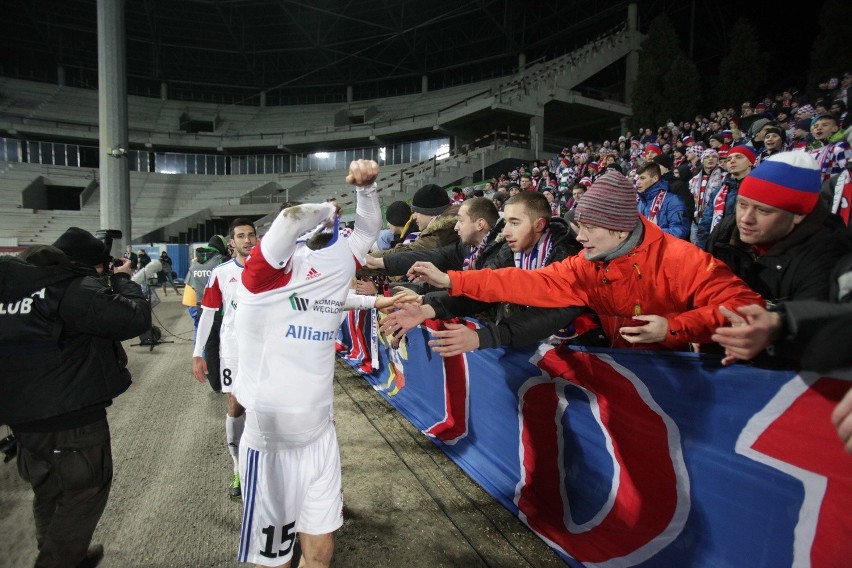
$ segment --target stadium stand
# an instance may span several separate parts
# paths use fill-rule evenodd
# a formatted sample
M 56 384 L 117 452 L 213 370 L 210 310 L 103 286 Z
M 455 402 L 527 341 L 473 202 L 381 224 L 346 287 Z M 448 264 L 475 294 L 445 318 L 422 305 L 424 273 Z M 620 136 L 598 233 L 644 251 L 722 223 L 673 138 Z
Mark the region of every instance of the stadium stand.
M 529 137 L 521 141 L 511 131 L 526 133 L 534 108 L 558 97 L 589 105 L 571 89 L 585 78 L 623 57 L 639 36 L 619 26 L 566 55 L 530 63 L 522 75 L 507 76 L 422 93 L 339 104 L 275 106 L 226 105 L 135 96 L 128 97 L 128 121 L 130 146 L 156 153 L 157 148 L 183 149 L 208 154 L 274 148 L 273 152 L 317 151 L 325 148 L 361 144 L 368 146 L 456 131 L 453 125 L 467 122 L 465 139 L 456 137 L 455 148 L 442 159 L 431 158 L 384 166 L 380 186 L 383 204 L 410 197 L 424 183 L 453 184 L 477 175 L 483 168 L 504 160 L 533 160 Z M 339 195 L 341 171 L 219 176 L 130 171 L 130 195 L 133 239 L 172 239 L 190 226 L 210 220 L 211 209 L 299 201 L 321 201 Z M 25 139 L 98 140 L 98 106 L 97 91 L 0 77 L 0 124 L 10 135 Z M 31 223 L 4 223 L 4 235 L 16 235 L 20 244 L 42 241 L 57 226 L 98 221 L 84 216 L 100 198 L 97 169 L 5 162 L 0 165 L 0 207 L 23 208 L 22 190 L 38 183 L 82 188 L 80 212 L 56 210 L 49 216 L 37 216 Z M 505 122 L 497 131 L 469 135 L 484 112 L 488 117 L 485 124 Z M 188 120 L 207 121 L 214 132 L 182 132 L 180 126 Z M 346 215 L 355 202 L 343 196 L 339 201 Z M 611 106 L 610 111 L 623 114 L 626 107 Z M 145 153 L 139 165 L 146 170 Z

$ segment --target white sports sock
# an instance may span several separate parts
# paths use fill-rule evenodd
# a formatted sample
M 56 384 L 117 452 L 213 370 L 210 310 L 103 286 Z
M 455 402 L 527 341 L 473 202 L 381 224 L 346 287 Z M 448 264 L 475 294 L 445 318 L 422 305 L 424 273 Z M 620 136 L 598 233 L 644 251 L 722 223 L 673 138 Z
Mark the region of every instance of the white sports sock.
M 226 415 L 225 427 L 226 431 L 226 436 L 229 453 L 230 453 L 234 464 L 234 472 L 239 471 L 239 444 L 244 429 L 245 421 L 245 414 L 238 417 L 233 417 Z

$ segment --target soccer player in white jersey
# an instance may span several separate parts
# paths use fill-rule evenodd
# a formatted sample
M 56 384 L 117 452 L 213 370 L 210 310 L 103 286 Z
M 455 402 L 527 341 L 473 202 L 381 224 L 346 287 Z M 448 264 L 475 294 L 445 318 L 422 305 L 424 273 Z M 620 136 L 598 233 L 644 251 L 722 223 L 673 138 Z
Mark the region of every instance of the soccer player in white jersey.
M 199 382 L 204 383 L 208 370 L 203 351 L 209 336 L 217 310 L 223 310 L 221 327 L 219 331 L 220 343 L 220 385 L 227 398 L 227 411 L 225 423 L 227 446 L 233 461 L 234 473 L 228 491 L 231 498 L 236 500 L 241 498 L 239 470 L 239 446 L 245 422 L 245 410 L 232 394 L 238 371 L 238 360 L 236 331 L 234 326 L 237 296 L 237 288 L 241 286 L 241 276 L 246 259 L 257 242 L 255 225 L 248 218 L 237 218 L 231 223 L 229 232 L 230 246 L 234 252 L 232 259 L 217 266 L 212 270 L 201 301 L 202 313 L 200 318 L 193 356 L 193 374 Z
M 346 182 L 356 186 L 357 203 L 354 229 L 348 238 L 339 232 L 336 207 L 330 203 L 299 205 L 282 210 L 247 260 L 239 290 L 236 322 L 240 364 L 240 377 L 233 394 L 246 409 L 246 422 L 239 454 L 244 508 L 238 560 L 262 566 L 289 567 L 297 533 L 301 541 L 302 565 L 314 567 L 329 566 L 334 550 L 333 532 L 342 525 L 342 491 L 339 449 L 333 422 L 333 382 L 336 338 L 347 294 L 358 263 L 363 263 L 381 228 L 382 220 L 375 182 L 380 167 L 374 161 L 362 160 L 351 162 Z

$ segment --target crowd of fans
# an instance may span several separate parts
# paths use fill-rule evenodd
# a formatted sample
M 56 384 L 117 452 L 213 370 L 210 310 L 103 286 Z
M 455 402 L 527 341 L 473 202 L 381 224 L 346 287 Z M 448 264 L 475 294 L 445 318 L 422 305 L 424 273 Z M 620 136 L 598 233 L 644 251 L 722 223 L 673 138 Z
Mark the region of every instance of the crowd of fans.
M 848 92 L 852 77 L 847 71 L 840 80 L 827 81 L 810 101 L 789 88 L 779 95 L 675 123 L 624 134 L 616 140 L 578 142 L 550 158 L 522 165 L 476 187 L 457 188 L 446 200 L 437 185 L 420 188 L 410 206 L 399 201 L 388 208 L 388 234 L 367 262 L 358 291 L 365 294 L 393 286 L 376 275 L 400 281 L 418 296 L 416 309 L 399 305 L 381 327 L 398 341 L 408 329 L 428 319 L 477 315 L 487 323 L 475 334 L 463 325 L 436 334 L 430 346 L 443 356 L 500 345 L 517 346 L 551 336 L 577 344 L 682 349 L 724 353 L 726 364 L 742 358 L 781 368 L 852 368 L 852 358 L 844 347 L 852 338 L 848 312 L 831 307 L 852 299 L 852 235 L 850 231 L 852 128 L 846 129 Z M 625 300 L 616 292 L 621 285 L 636 294 Z M 852 417 L 844 439 L 852 451 Z M 735 289 L 740 291 L 726 301 L 718 299 Z M 520 302 L 507 318 L 506 305 Z M 816 336 L 803 330 L 833 330 Z M 449 294 L 428 288 L 450 287 Z M 852 408 L 852 390 L 844 407 Z M 484 268 L 501 269 L 494 277 Z M 500 254 L 501 238 L 508 252 Z M 571 313 L 554 310 L 576 307 Z
M 849 126 L 847 108 L 849 87 L 852 83 L 852 72 L 845 72 L 839 80 L 835 78 L 820 84 L 817 94 L 813 99 L 802 96 L 793 88 L 755 102 L 745 101 L 739 109 L 729 108 L 696 115 L 694 120 L 672 121 L 656 128 L 640 128 L 637 133 L 627 132 L 616 140 L 586 141 L 564 148 L 558 155 L 529 164 L 521 164 L 478 187 L 457 188 L 453 199 L 459 204 L 467 197 L 483 195 L 493 200 L 498 209 L 515 193 L 531 189 L 543 193 L 551 204 L 554 216 L 562 216 L 575 207 L 578 199 L 606 169 L 614 169 L 626 175 L 638 186 L 643 166 L 651 160 L 660 166 L 660 178 L 668 191 L 679 196 L 686 212 L 689 240 L 703 247 L 711 229 L 722 219 L 712 220 L 712 198 L 726 178 L 743 178 L 748 172 L 729 173 L 729 156 L 731 152 L 745 156 L 752 170 L 769 157 L 786 151 L 805 150 L 819 162 L 823 182 L 846 171 L 852 155 L 850 144 L 844 137 L 844 130 Z M 831 208 L 833 213 L 842 214 L 848 224 L 848 211 L 838 195 Z M 698 230 L 709 204 L 709 209 L 701 235 Z M 848 181 L 848 172 L 840 181 Z M 733 203 L 735 193 L 728 200 Z

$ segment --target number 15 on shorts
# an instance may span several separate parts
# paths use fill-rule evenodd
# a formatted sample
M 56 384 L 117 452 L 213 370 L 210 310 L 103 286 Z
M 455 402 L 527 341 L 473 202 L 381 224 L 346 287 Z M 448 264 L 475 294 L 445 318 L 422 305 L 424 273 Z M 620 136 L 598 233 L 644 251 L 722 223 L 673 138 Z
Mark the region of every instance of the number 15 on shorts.
M 259 551 L 259 554 L 267 558 L 275 558 L 290 555 L 297 534 L 293 530 L 295 526 L 295 521 L 281 527 L 280 538 L 280 546 L 276 541 L 275 537 L 276 529 L 275 525 L 270 525 L 260 530 L 265 538 L 260 540 L 265 543 L 263 549 Z

